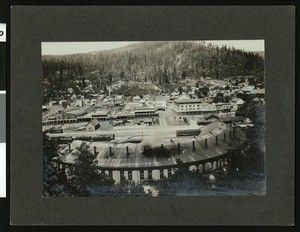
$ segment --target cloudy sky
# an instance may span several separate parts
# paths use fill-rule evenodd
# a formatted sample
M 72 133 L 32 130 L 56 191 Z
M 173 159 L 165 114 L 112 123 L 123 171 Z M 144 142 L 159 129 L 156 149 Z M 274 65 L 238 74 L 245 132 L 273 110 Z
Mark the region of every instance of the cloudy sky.
M 125 46 L 131 44 L 140 42 L 136 41 L 132 42 L 126 41 L 119 42 L 114 42 L 42 42 L 42 55 L 61 55 L 79 53 L 83 53 L 97 51 L 108 50 Z M 264 51 L 264 40 L 210 40 L 206 40 L 205 43 L 212 43 L 219 46 L 225 45 L 233 47 L 237 49 L 242 49 L 246 51 Z

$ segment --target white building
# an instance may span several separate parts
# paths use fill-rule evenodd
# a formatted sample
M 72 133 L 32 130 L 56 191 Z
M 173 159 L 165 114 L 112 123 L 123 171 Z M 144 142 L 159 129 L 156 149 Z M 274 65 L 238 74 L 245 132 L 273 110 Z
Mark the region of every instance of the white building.
M 229 112 L 231 108 L 231 104 L 229 103 L 225 103 L 221 102 L 223 103 L 215 103 L 216 108 L 218 112 Z
M 244 93 L 248 93 L 252 91 L 254 88 L 254 86 L 244 86 L 242 89 L 242 90 Z
M 72 94 L 74 92 L 73 88 L 68 88 L 67 91 L 68 93 Z
M 230 102 L 232 109 L 236 110 L 237 109 L 243 105 L 244 103 L 244 101 L 242 99 L 238 98 L 233 98 Z
M 97 119 L 103 121 L 107 120 L 108 116 L 108 113 L 110 113 L 106 110 L 100 110 L 96 111 L 91 114 L 92 118 L 96 118 Z
M 169 99 L 169 97 L 165 96 L 156 96 L 155 102 L 155 106 L 158 110 L 159 109 L 165 110 L 167 106 L 167 103 Z
M 141 107 L 143 108 L 138 108 L 134 110 L 135 116 L 135 118 L 146 118 L 144 117 L 149 118 L 158 117 L 159 115 L 159 114 L 154 107 Z
M 184 115 L 189 115 L 208 114 L 213 114 L 217 113 L 217 110 L 215 104 L 203 103 L 201 99 L 181 99 L 183 100 L 178 100 L 174 102 L 174 106 L 173 110 L 179 114 Z
M 133 101 L 135 102 L 139 102 L 141 98 L 139 96 L 135 96 L 134 98 L 133 96 Z

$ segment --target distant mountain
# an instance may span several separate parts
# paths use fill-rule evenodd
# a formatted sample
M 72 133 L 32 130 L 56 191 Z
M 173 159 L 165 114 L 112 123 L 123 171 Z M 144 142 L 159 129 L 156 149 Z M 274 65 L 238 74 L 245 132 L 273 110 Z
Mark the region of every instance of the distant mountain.
M 104 51 L 79 54 L 56 56 L 42 56 L 43 85 L 47 88 L 65 89 L 77 80 L 81 80 L 88 79 L 101 89 L 104 86 L 108 86 L 120 80 L 127 81 L 134 81 L 151 82 L 160 88 L 166 89 L 184 79 L 189 78 L 200 79 L 202 77 L 210 77 L 220 79 L 235 76 L 253 75 L 251 76 L 263 75 L 264 69 L 264 58 L 263 53 L 251 52 L 246 52 L 231 48 L 225 46 L 221 47 L 203 42 L 187 41 L 161 41 L 157 42 L 145 42 L 133 44 L 120 48 Z

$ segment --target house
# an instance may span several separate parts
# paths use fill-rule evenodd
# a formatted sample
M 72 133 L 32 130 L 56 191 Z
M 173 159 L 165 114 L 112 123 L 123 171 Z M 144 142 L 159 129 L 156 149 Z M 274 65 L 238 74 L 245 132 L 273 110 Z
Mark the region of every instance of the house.
M 171 93 L 171 95 L 172 97 L 179 96 L 179 92 L 177 91 L 175 91 Z
M 155 102 L 155 106 L 158 110 L 159 109 L 165 110 L 167 105 L 167 101 L 169 100 L 169 97 L 163 96 L 156 96 Z
M 250 93 L 254 88 L 254 86 L 246 86 L 242 88 L 242 91 L 245 93 Z
M 86 131 L 95 131 L 100 128 L 100 123 L 97 119 L 93 119 L 93 120 L 89 122 L 86 126 Z
M 67 91 L 68 93 L 72 94 L 74 92 L 73 88 L 68 88 Z
M 178 96 L 178 100 L 186 100 L 190 99 L 190 96 L 186 94 L 182 94 L 179 98 Z
M 143 95 L 143 99 L 148 100 L 150 100 L 151 96 L 152 95 L 147 94 L 145 95 Z
M 46 118 L 48 119 L 46 120 L 56 120 L 56 116 L 50 116 Z
M 189 95 L 194 95 L 194 90 L 192 90 L 187 93 Z
M 64 107 L 66 107 L 68 103 L 67 100 L 60 100 L 59 103 L 61 105 Z
M 44 105 L 42 107 L 42 111 L 44 112 L 48 110 L 48 107 Z
M 145 99 L 141 99 L 139 102 L 139 107 L 143 107 L 146 106 L 146 102 Z
M 231 103 L 232 108 L 236 109 L 243 105 L 244 103 L 244 101 L 242 99 L 238 98 L 234 98 L 230 101 Z
M 60 104 L 56 101 L 50 101 L 49 104 L 50 107 L 55 105 L 59 105 Z
M 49 105 L 49 109 L 48 107 L 50 114 L 53 114 L 61 112 L 63 110 L 63 106 L 58 104 L 58 101 L 56 105 L 55 103 L 50 105 L 50 102 Z
M 215 103 L 216 108 L 217 112 L 229 112 L 231 107 L 230 103 Z
M 133 101 L 135 102 L 139 102 L 141 98 L 139 96 L 135 96 L 134 98 L 133 96 Z
M 249 93 L 250 95 L 260 98 L 264 98 L 265 96 L 265 89 L 254 89 L 250 92 Z
M 232 93 L 228 90 L 224 91 L 223 95 L 224 97 L 229 96 L 231 96 Z
M 117 95 L 116 98 L 116 100 L 123 100 L 123 95 Z
M 244 94 L 244 92 L 240 89 L 235 93 L 240 94 Z
M 257 103 L 258 101 L 259 103 L 260 99 L 256 97 L 253 99 L 253 102 Z
M 224 103 L 222 103 L 218 102 L 220 103 L 215 103 L 216 109 L 218 112 L 222 110 L 223 104 Z
M 79 108 L 80 109 L 76 109 L 66 112 L 65 115 L 69 118 L 76 118 L 84 115 L 88 113 L 87 112 L 85 109 Z

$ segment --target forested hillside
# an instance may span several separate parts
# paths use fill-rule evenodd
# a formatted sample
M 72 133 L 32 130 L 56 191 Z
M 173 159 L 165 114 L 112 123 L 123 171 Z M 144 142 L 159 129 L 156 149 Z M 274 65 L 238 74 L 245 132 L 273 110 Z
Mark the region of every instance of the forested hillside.
M 65 90 L 67 87 L 71 87 L 75 84 L 75 80 L 85 80 L 89 79 L 97 88 L 104 89 L 119 80 L 128 81 L 134 81 L 151 82 L 164 90 L 184 79 L 189 78 L 199 79 L 202 77 L 209 77 L 219 79 L 235 76 L 251 75 L 257 77 L 263 76 L 264 68 L 264 59 L 260 54 L 238 50 L 224 46 L 220 48 L 211 44 L 205 44 L 204 42 L 178 41 L 175 42 L 170 41 L 166 42 L 147 42 L 134 44 L 121 48 L 106 51 L 59 56 L 43 56 L 42 61 L 43 81 L 43 85 L 45 89 Z

